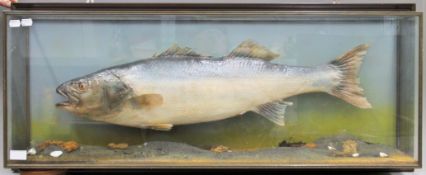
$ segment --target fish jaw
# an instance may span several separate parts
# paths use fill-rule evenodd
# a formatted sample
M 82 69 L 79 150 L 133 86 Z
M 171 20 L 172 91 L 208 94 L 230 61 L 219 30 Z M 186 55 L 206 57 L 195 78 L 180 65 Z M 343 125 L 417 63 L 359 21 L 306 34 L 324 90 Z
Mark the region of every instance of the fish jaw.
M 71 105 L 71 101 L 70 103 L 69 98 L 65 91 L 66 89 L 66 88 L 63 84 L 59 86 L 56 90 L 57 93 L 66 98 L 66 101 L 63 101 L 56 104 L 56 107 L 64 108 L 65 107 Z
M 63 109 L 67 111 L 74 112 L 77 107 L 77 105 L 72 103 L 70 103 L 66 101 L 62 102 L 60 102 L 56 104 L 56 107 L 59 108 Z
M 65 84 L 61 84 L 56 90 L 57 93 L 62 96 L 66 98 L 66 100 L 61 102 L 56 103 L 56 107 L 61 108 L 65 110 L 73 112 L 75 108 L 76 108 L 79 101 L 78 98 L 71 94 L 69 90 L 68 89 Z

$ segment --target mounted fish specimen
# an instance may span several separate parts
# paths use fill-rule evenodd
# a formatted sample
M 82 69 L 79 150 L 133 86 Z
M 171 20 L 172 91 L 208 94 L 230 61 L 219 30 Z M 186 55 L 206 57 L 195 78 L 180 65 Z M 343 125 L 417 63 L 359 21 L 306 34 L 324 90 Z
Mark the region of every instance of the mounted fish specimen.
M 337 97 L 359 108 L 371 108 L 370 104 L 363 95 L 363 90 L 359 84 L 357 75 L 363 58 L 367 54 L 368 45 L 359 45 L 328 64 L 312 67 L 294 66 L 275 64 L 269 61 L 280 56 L 248 39 L 241 44 L 228 55 L 220 58 L 214 58 L 199 54 L 189 48 L 175 45 L 163 52 L 147 59 L 108 68 L 66 82 L 57 87 L 57 92 L 68 99 L 56 105 L 79 116 L 87 117 L 93 120 L 106 122 L 119 125 L 168 131 L 175 125 L 180 125 L 214 121 L 230 118 L 249 111 L 254 111 L 277 125 L 284 126 L 285 109 L 293 103 L 283 100 L 289 97 L 305 93 L 324 92 Z

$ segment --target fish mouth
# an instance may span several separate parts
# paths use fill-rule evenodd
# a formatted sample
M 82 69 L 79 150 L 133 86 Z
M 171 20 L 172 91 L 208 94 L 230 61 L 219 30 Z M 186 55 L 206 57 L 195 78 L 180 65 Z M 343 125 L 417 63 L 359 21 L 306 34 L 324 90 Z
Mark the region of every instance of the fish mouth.
M 56 89 L 56 91 L 57 93 L 66 98 L 66 100 L 58 103 L 56 103 L 56 107 L 63 107 L 61 108 L 65 107 L 74 106 L 79 102 L 78 98 L 74 96 L 70 93 L 66 93 L 66 92 L 63 86 L 61 86 Z
M 56 103 L 56 107 L 63 107 L 72 106 L 73 104 L 68 101 L 64 101 L 62 102 Z

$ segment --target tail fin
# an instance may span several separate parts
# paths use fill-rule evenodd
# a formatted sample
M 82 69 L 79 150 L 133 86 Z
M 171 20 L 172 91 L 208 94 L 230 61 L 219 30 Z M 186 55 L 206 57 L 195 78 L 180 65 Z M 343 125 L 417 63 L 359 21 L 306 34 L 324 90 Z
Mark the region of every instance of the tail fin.
M 363 44 L 354 48 L 330 63 L 330 64 L 340 72 L 339 83 L 331 90 L 330 94 L 335 96 L 357 107 L 362 108 L 371 108 L 371 105 L 363 94 L 363 90 L 360 86 L 358 78 L 358 74 L 362 61 L 363 57 L 367 54 L 368 44 Z

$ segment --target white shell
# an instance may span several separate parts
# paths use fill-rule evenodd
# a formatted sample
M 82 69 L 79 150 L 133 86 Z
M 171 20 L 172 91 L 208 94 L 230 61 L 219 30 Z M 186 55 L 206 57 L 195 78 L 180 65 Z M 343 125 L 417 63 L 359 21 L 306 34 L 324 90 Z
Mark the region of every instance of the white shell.
M 352 157 L 359 157 L 361 155 L 358 153 L 354 153 L 353 152 Z
M 336 151 L 336 148 L 332 147 L 333 146 L 328 146 L 328 150 L 335 151 Z
M 36 155 L 37 153 L 36 149 L 34 148 L 30 148 L 27 152 L 28 155 Z
M 383 158 L 388 157 L 389 157 L 389 155 L 383 152 L 381 152 L 380 151 L 379 156 Z
M 55 157 L 55 158 L 59 157 L 64 153 L 61 151 L 52 151 L 50 154 L 50 156 Z

